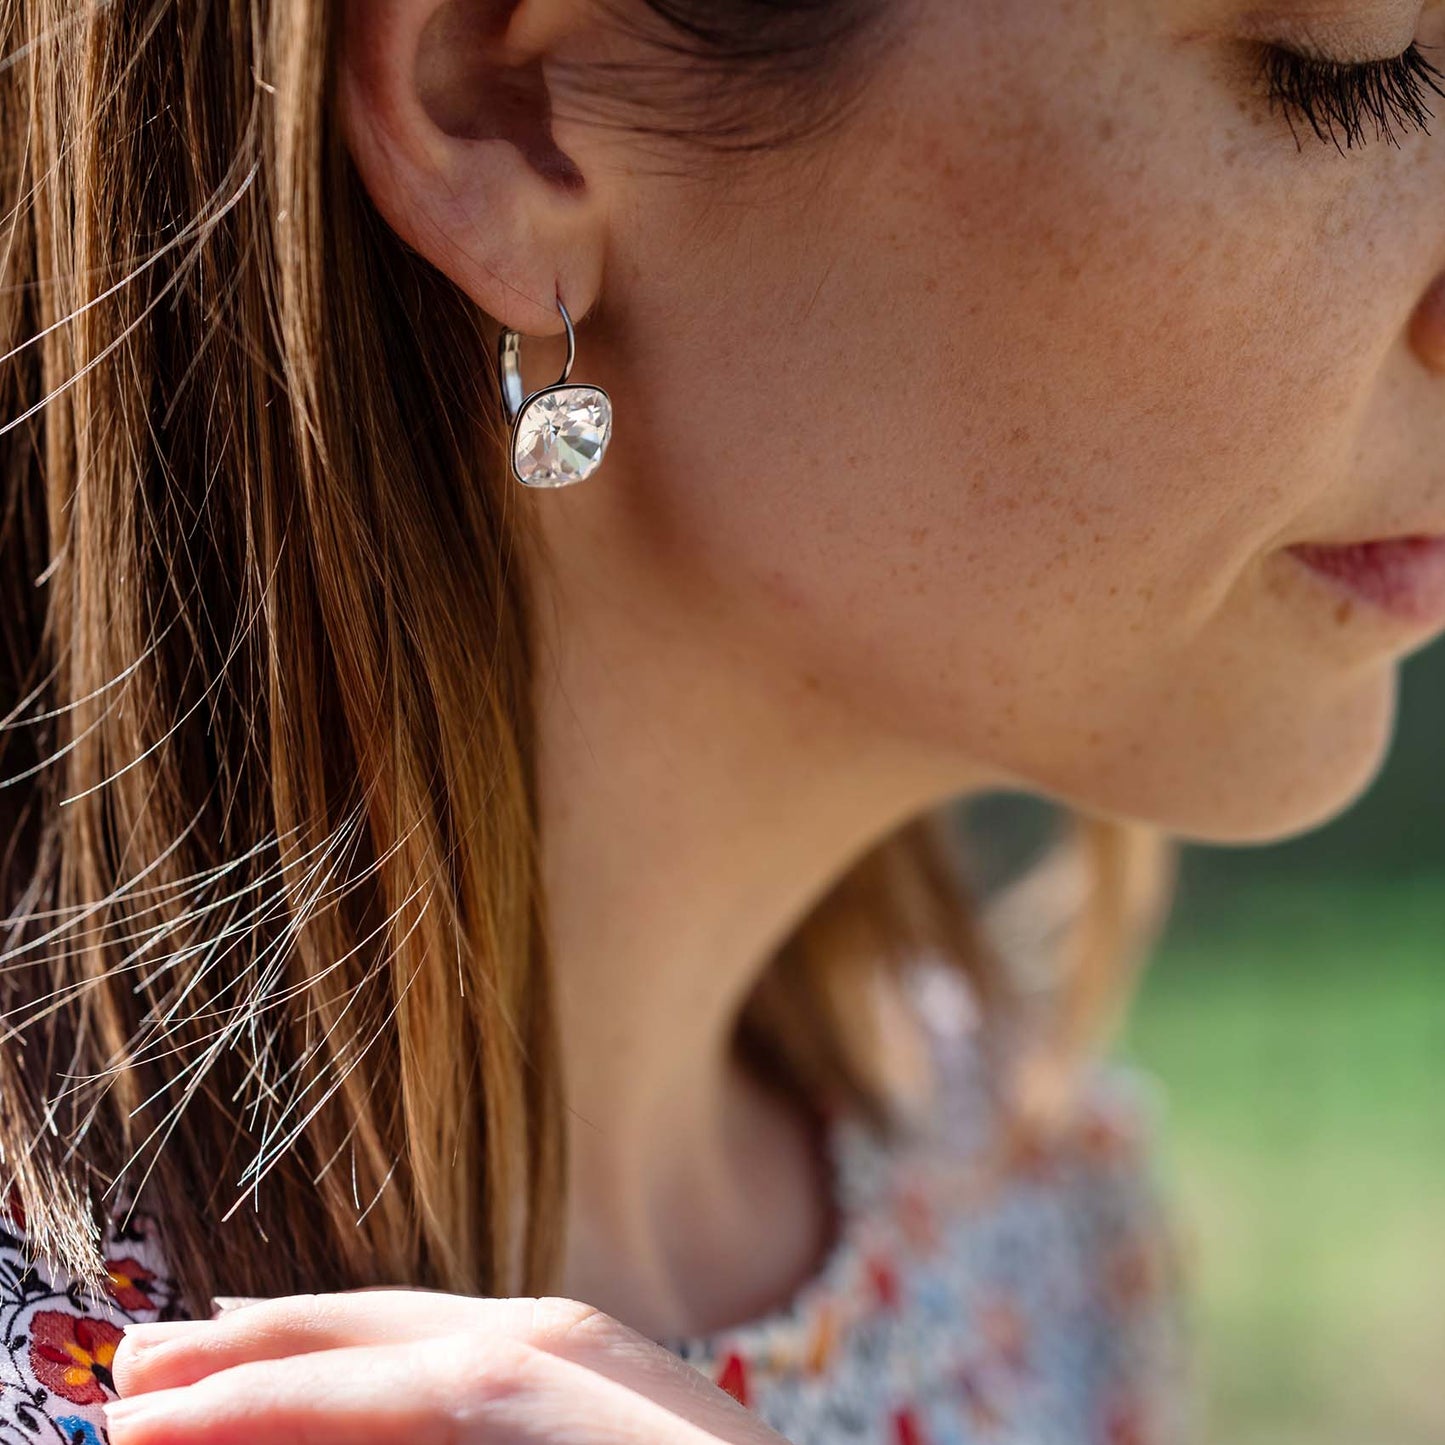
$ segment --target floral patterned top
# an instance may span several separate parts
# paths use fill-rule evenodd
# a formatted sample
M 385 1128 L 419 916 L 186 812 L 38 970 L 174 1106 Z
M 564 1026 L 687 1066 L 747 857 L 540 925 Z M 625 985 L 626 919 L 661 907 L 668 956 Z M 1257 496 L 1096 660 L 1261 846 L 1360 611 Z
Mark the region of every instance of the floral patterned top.
M 0 1445 L 103 1445 L 107 1441 L 101 1402 L 116 1398 L 109 1370 L 125 1324 L 174 1316 L 177 1291 L 163 1260 L 153 1216 L 134 1209 L 126 1219 L 122 1208 L 111 1215 L 102 1247 L 108 1270 L 103 1297 L 92 1296 L 23 1255 L 25 1218 L 13 1196 L 0 1213 Z
M 783 1307 L 734 1329 L 664 1343 L 761 1416 L 794 1445 L 1174 1445 L 1197 1438 L 1180 1253 L 1155 1186 L 1150 1159 L 1154 1104 L 1143 1079 L 1116 1066 L 1092 1080 L 1076 1122 L 1058 1143 L 999 1170 L 1000 1121 L 981 1053 L 970 1041 L 973 1013 L 967 988 L 955 974 L 924 965 L 910 979 L 940 1085 L 926 1125 L 904 1143 L 881 1143 L 857 1120 L 842 1116 L 829 1125 L 829 1145 L 842 1223 L 820 1270 Z
M 840 1229 L 822 1266 L 784 1305 L 753 1321 L 705 1336 L 661 1341 L 796 1445 L 1176 1445 L 1192 1436 L 1175 1250 L 1151 1183 L 1146 1144 L 1151 1131 L 1148 1095 L 1131 1074 L 1101 1076 L 1077 1125 L 1056 1148 L 1035 1152 L 1003 1174 L 980 1167 L 998 1130 L 981 1057 L 971 1042 L 968 992 L 953 975 L 925 966 L 913 975 L 940 1085 L 925 1125 L 902 1142 L 877 1140 L 860 1121 L 838 1116 L 828 1127 Z M 109 1367 L 124 1324 L 179 1314 L 153 1216 L 134 1210 L 124 1228 L 114 1216 L 104 1246 L 110 1272 L 104 1298 L 90 1297 L 21 1258 L 24 1220 L 12 1205 L 0 1222 L 0 1445 L 106 1445 L 101 1401 L 115 1397 Z

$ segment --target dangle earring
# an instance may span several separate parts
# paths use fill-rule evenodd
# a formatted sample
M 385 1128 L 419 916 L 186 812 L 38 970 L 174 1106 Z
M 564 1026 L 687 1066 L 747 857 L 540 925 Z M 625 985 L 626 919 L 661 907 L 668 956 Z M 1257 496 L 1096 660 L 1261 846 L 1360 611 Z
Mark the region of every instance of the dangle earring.
M 613 412 L 610 396 L 600 387 L 567 383 L 575 360 L 575 336 L 572 321 L 559 294 L 556 301 L 566 329 L 567 353 L 562 375 L 556 384 L 526 395 L 520 367 L 520 333 L 503 328 L 498 345 L 499 374 L 504 412 L 511 424 L 510 451 L 512 475 L 529 487 L 552 488 L 565 486 L 589 478 L 600 466 L 612 435 Z

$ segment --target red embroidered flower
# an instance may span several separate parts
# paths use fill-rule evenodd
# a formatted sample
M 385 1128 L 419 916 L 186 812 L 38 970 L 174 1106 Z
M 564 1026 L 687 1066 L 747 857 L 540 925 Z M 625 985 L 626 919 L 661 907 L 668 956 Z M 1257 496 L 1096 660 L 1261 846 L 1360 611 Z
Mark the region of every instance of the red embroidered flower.
M 1006 1142 L 1006 1158 L 1010 1172 L 1016 1179 L 1037 1183 L 1047 1183 L 1058 1175 L 1061 1164 L 1056 1147 L 1048 1140 L 1030 1131 L 1021 1131 Z
M 145 1287 L 155 1279 L 154 1273 L 131 1257 L 107 1259 L 107 1292 L 127 1311 L 156 1309 L 156 1303 Z
M 1078 1144 L 1085 1158 L 1102 1165 L 1129 1165 L 1137 1162 L 1142 1150 L 1140 1121 L 1122 1106 L 1112 1106 L 1104 1101 L 1094 1101 L 1079 1123 L 1077 1135 Z
M 1024 1314 L 1013 1299 L 1000 1295 L 984 1301 L 979 1308 L 980 1328 L 991 1356 L 1012 1373 L 1023 1373 L 1027 1368 L 1029 1360 L 1029 1326 Z
M 896 1310 L 899 1306 L 901 1297 L 900 1282 L 891 1261 L 881 1255 L 873 1255 L 867 1262 L 868 1276 L 875 1300 L 886 1310 Z
M 750 1392 L 748 1386 L 746 1365 L 741 1355 L 734 1352 L 727 1355 L 716 1379 L 717 1386 L 731 1395 L 745 1407 L 751 1407 Z
M 1160 1291 L 1162 1269 L 1151 1240 L 1144 1236 L 1125 1240 L 1109 1254 L 1105 1267 L 1105 1278 L 1110 1300 L 1116 1308 L 1127 1311 L 1137 1307 Z
M 1113 1402 L 1107 1411 L 1105 1425 L 1105 1438 L 1109 1445 L 1149 1445 L 1154 1436 L 1148 1427 L 1142 1402 L 1125 1397 Z
M 905 1406 L 894 1411 L 893 1416 L 893 1434 L 896 1445 L 923 1445 L 923 1436 L 917 1416 L 911 1408 Z
M 116 1347 L 122 1336 L 121 1328 L 105 1320 L 55 1311 L 37 1311 L 30 1321 L 30 1364 L 38 1380 L 56 1393 L 77 1404 L 101 1403 L 108 1398 L 107 1390 L 113 1391 L 111 1367 Z
M 922 1181 L 911 1181 L 900 1190 L 896 1200 L 896 1213 L 904 1235 L 913 1249 L 921 1253 L 930 1253 L 938 1248 L 940 1242 L 934 1206 Z

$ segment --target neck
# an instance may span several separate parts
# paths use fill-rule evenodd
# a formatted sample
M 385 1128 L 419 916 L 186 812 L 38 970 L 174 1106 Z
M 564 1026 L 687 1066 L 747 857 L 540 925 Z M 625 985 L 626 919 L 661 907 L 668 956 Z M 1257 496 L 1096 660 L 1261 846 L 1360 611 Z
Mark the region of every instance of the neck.
M 714 610 L 691 604 L 683 577 L 661 598 L 638 596 L 638 575 L 595 537 L 552 570 L 536 618 L 538 763 L 543 863 L 570 1121 L 567 1290 L 655 1335 L 691 1333 L 699 1319 L 729 1316 L 729 1303 L 697 1276 L 697 1261 L 761 1212 L 757 1170 L 800 1139 L 798 1122 L 741 1075 L 731 1049 L 740 1009 L 781 942 L 847 866 L 909 817 L 961 790 L 960 779 L 914 748 L 861 735 L 810 680 L 764 662 L 765 652 L 721 631 Z M 766 1260 L 753 1281 L 734 1279 L 733 1311 L 765 1295 Z M 790 1239 L 796 1251 L 812 1226 L 802 1223 Z

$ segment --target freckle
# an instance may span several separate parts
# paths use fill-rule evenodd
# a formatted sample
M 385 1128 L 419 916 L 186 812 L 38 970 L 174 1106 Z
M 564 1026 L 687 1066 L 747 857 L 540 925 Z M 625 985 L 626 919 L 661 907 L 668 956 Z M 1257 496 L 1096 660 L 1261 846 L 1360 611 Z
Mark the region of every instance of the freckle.
M 1031 441 L 1031 433 L 1029 428 L 1025 426 L 1020 426 L 1013 429 L 1009 435 L 1010 444 L 1021 445 L 1026 444 Z
M 910 542 L 916 546 L 920 545 L 928 538 L 931 529 L 927 527 L 914 528 L 910 533 Z
M 925 281 L 924 286 L 925 292 L 932 295 L 938 291 L 939 284 L 937 278 L 933 276 L 929 276 Z
M 1354 600 L 1346 598 L 1340 602 L 1335 611 L 1334 615 L 1336 623 L 1342 626 L 1347 624 L 1353 616 L 1355 609 Z
M 1111 115 L 1107 115 L 1100 119 L 1097 131 L 1097 138 L 1103 142 L 1112 141 L 1115 137 L 1117 129 L 1115 118 Z
M 790 576 L 785 572 L 771 572 L 765 577 L 773 601 L 776 605 L 791 611 L 801 610 L 803 606 L 802 598 L 795 592 Z

